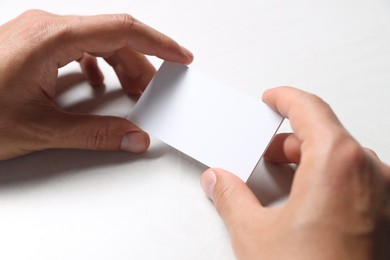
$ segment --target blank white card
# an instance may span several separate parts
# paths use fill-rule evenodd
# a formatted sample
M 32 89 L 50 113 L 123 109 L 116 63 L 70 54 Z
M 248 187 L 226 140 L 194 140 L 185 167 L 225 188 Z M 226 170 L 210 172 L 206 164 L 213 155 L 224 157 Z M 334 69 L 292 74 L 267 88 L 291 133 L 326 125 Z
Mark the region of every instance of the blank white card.
M 182 65 L 168 62 L 164 62 L 136 104 L 128 119 L 150 134 L 207 166 L 222 168 L 236 174 L 245 182 L 247 181 L 283 120 L 283 118 L 260 100 L 246 95 L 192 68 Z

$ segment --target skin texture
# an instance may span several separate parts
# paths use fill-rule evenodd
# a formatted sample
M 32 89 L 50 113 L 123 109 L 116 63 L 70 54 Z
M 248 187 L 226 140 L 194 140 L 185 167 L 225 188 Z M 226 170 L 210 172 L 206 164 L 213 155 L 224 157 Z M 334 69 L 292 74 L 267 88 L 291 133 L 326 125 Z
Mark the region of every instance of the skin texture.
M 126 14 L 87 16 L 60 16 L 37 10 L 30 10 L 0 27 L 0 52 L 3 56 L 0 60 L 0 161 L 37 151 L 53 148 L 68 148 L 115 151 L 122 150 L 138 153 L 146 151 L 149 145 L 149 136 L 127 120 L 115 117 L 67 113 L 58 108 L 55 103 L 58 69 L 73 61 L 78 61 L 86 78 L 93 86 L 98 87 L 102 85 L 104 78 L 97 65 L 96 57 L 103 57 L 114 69 L 125 91 L 131 95 L 140 95 L 156 72 L 144 55 L 153 55 L 166 60 L 186 64 L 192 63 L 193 55 L 173 40 Z
M 221 169 L 210 169 L 202 175 L 201 182 L 203 189 L 215 205 L 230 232 L 234 249 L 238 259 L 390 259 L 386 250 L 389 239 L 389 205 L 388 196 L 390 173 L 389 167 L 381 162 L 373 152 L 360 146 L 343 127 L 328 105 L 314 95 L 288 87 L 267 90 L 262 99 L 275 110 L 290 119 L 294 133 L 277 135 L 266 154 L 266 159 L 279 163 L 294 163 L 298 165 L 294 178 L 291 194 L 286 204 L 277 208 L 264 208 L 247 186 L 236 176 Z M 140 95 L 156 72 L 143 54 L 152 55 L 170 61 L 188 64 L 194 59 L 191 53 L 171 39 L 126 14 L 90 16 L 60 16 L 32 9 L 0 27 L 0 119 L 0 161 L 41 150 L 53 148 L 71 148 L 101 150 L 124 150 L 137 153 L 145 151 L 149 145 L 148 135 L 126 120 L 117 117 L 76 114 L 63 111 L 55 105 L 56 85 L 59 68 L 73 61 L 78 61 L 87 80 L 96 88 L 102 85 L 104 77 L 97 65 L 96 57 L 103 57 L 114 69 L 125 91 L 131 95 Z
M 387 165 L 383 164 L 373 152 L 360 146 L 345 129 L 327 104 L 317 96 L 289 87 L 281 87 L 268 90 L 263 94 L 263 101 L 289 119 L 294 133 L 277 135 L 265 156 L 267 160 L 279 163 L 294 163 L 298 165 L 294 178 L 292 189 L 287 203 L 277 208 L 264 208 L 248 187 L 238 177 L 221 169 L 209 169 L 202 175 L 201 184 L 205 192 L 213 202 L 229 230 L 237 259 L 389 259 L 388 249 L 389 233 L 389 202 L 388 198 L 390 169 Z

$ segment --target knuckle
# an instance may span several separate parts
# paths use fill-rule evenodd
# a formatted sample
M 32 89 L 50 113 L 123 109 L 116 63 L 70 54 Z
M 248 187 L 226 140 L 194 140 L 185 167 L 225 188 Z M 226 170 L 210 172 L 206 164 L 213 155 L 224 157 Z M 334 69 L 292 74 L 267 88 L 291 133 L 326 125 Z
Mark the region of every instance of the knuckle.
M 363 148 L 354 140 L 350 137 L 351 138 L 347 138 L 340 142 L 337 142 L 338 147 L 337 149 L 340 156 L 340 159 L 347 165 L 351 166 L 351 169 L 358 169 L 365 168 L 367 164 L 367 157 L 365 152 Z
M 321 111 L 323 112 L 325 116 L 329 118 L 330 117 L 334 117 L 334 113 L 330 105 L 324 100 L 320 97 L 313 94 L 309 94 L 311 95 L 312 102 L 320 107 Z
M 314 102 L 326 104 L 326 102 L 320 97 L 314 94 L 310 93 L 308 94 Z
M 331 107 L 325 100 L 320 97 L 316 95 L 311 93 L 305 93 L 307 92 L 303 93 L 302 94 L 302 95 L 306 95 L 307 100 L 308 99 L 314 104 L 318 105 L 318 106 L 322 107 L 323 110 L 328 111 L 334 113 L 331 111 L 333 111 Z
M 35 17 L 40 16 L 46 14 L 47 14 L 47 13 L 39 9 L 31 9 L 27 10 L 20 15 L 20 17 Z
M 330 172 L 327 173 L 331 176 L 330 181 L 337 186 L 342 185 L 349 183 L 353 180 L 364 180 L 368 173 L 367 171 L 370 166 L 370 161 L 365 151 L 352 137 L 347 134 L 341 134 L 336 137 L 334 137 L 330 145 L 328 163 L 330 167 Z
M 88 137 L 87 140 L 87 147 L 99 150 L 103 150 L 108 148 L 110 143 L 110 131 L 109 126 L 104 124 L 105 125 L 100 125 L 95 129 L 92 132 Z
M 126 30 L 131 30 L 136 22 L 136 19 L 130 15 L 128 14 L 118 14 L 114 16 L 115 20 L 120 24 L 118 25 L 122 27 Z
M 18 19 L 23 26 L 20 29 L 15 35 L 18 35 L 18 39 L 24 41 L 28 40 L 30 45 L 36 45 L 41 44 L 49 39 L 52 34 L 56 26 L 53 20 L 54 15 L 37 9 L 31 9 L 21 14 Z

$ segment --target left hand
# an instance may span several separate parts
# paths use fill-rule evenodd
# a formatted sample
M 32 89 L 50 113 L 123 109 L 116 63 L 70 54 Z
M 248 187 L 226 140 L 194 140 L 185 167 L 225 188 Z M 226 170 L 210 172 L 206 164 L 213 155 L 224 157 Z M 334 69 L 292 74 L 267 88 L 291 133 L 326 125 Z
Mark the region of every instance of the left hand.
M 73 61 L 80 61 L 82 70 L 92 85 L 102 84 L 103 77 L 97 65 L 96 56 L 103 57 L 114 69 L 125 91 L 130 94 L 138 94 L 143 91 L 155 73 L 154 67 L 149 63 L 144 54 L 153 55 L 169 61 L 187 64 L 193 60 L 192 54 L 173 40 L 126 14 L 87 16 L 60 16 L 37 10 L 30 10 L 0 27 L 0 51 L 2 55 L 0 62 L 0 161 L 36 151 L 52 148 L 69 148 L 107 150 L 123 150 L 137 153 L 145 151 L 149 145 L 149 136 L 126 119 L 108 116 L 99 116 L 68 113 L 58 108 L 53 101 L 56 95 L 55 87 L 59 68 Z

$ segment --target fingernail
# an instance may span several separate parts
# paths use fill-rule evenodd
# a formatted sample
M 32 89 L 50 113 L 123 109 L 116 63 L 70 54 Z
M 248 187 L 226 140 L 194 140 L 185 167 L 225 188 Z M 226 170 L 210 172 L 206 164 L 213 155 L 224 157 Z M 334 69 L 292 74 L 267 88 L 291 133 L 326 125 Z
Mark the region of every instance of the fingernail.
M 128 132 L 122 139 L 120 147 L 121 149 L 122 150 L 134 153 L 141 153 L 145 151 L 148 147 L 149 141 L 147 134 L 143 132 Z
M 213 200 L 214 188 L 217 180 L 215 172 L 211 170 L 210 170 L 206 172 L 201 180 L 201 186 L 205 194 L 212 200 Z
M 193 52 L 191 52 L 186 48 L 182 46 L 181 47 L 186 56 L 187 56 L 191 59 L 189 60 L 192 61 L 194 56 L 192 53 Z

